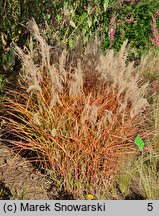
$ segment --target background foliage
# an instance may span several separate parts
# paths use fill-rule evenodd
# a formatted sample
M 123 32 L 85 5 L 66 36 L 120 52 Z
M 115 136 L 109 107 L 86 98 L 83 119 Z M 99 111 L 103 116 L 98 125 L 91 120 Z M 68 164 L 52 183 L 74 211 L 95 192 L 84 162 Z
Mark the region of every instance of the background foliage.
M 99 36 L 103 36 L 103 42 L 102 47 L 105 51 L 106 48 L 113 48 L 119 50 L 124 41 L 128 39 L 131 46 L 133 48 L 130 57 L 131 60 L 138 58 L 147 50 L 152 46 L 152 42 L 153 34 L 151 26 L 153 18 L 154 17 L 156 21 L 156 27 L 159 28 L 158 14 L 159 6 L 159 2 L 154 0 L 142 0 L 138 1 L 130 0 L 129 1 L 123 0 L 97 0 L 93 1 L 75 0 L 77 1 L 69 0 L 60 0 L 62 1 L 52 0 L 3 0 L 0 4 L 0 16 L 1 20 L 0 27 L 1 34 L 0 43 L 0 70 L 4 72 L 12 66 L 17 64 L 11 54 L 9 48 L 11 43 L 14 42 L 21 46 L 27 43 L 28 32 L 25 27 L 27 21 L 33 17 L 39 26 L 46 29 L 43 33 L 51 44 L 55 44 L 59 40 L 73 49 L 75 42 L 82 38 L 85 45 L 89 40 L 90 36 L 98 29 Z

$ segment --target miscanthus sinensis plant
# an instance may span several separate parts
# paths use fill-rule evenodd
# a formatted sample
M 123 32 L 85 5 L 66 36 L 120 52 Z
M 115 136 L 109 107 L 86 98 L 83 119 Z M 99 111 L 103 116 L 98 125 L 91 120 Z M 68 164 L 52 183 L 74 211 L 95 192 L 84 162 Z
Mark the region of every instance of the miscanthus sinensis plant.
M 141 137 L 143 132 L 144 116 L 149 105 L 144 95 L 149 84 L 143 82 L 132 63 L 127 62 L 127 40 L 123 45 L 119 53 L 109 50 L 104 54 L 99 51 L 99 42 L 97 38 L 88 44 L 80 56 L 78 48 L 73 54 L 65 49 L 49 46 L 43 38 L 37 25 L 34 20 L 30 20 L 27 26 L 30 32 L 30 40 L 28 48 L 22 49 L 15 45 L 14 50 L 21 60 L 22 64 L 22 68 L 19 80 L 19 86 L 14 90 L 10 90 L 3 103 L 6 114 L 4 118 L 6 123 L 5 134 L 8 132 L 8 141 L 21 151 L 31 151 L 37 154 L 36 160 L 42 161 L 55 182 L 58 189 L 63 188 L 74 195 L 75 198 L 83 199 L 84 192 L 94 194 L 98 198 L 106 199 L 108 195 L 108 189 L 113 177 L 116 172 L 121 161 L 125 160 L 138 152 L 134 139 L 139 132 Z

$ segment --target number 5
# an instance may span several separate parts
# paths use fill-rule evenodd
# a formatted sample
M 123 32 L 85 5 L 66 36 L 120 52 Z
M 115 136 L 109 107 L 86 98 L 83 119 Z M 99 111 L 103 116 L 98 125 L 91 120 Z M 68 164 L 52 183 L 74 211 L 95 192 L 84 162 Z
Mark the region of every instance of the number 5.
M 147 209 L 148 211 L 152 211 L 153 209 L 153 203 L 148 203 Z

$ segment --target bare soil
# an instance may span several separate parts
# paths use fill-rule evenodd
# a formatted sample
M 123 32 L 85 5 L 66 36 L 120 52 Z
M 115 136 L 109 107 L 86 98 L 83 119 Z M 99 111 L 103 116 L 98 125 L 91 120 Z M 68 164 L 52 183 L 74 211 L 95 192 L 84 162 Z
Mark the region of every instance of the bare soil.
M 35 199 L 33 200 L 41 199 L 46 200 L 44 199 L 49 199 L 49 196 L 47 191 L 50 186 L 51 182 L 49 182 L 45 175 L 42 175 L 39 170 L 38 170 L 29 162 L 24 158 L 12 152 L 10 148 L 5 145 L 1 143 L 0 144 L 0 199 Z

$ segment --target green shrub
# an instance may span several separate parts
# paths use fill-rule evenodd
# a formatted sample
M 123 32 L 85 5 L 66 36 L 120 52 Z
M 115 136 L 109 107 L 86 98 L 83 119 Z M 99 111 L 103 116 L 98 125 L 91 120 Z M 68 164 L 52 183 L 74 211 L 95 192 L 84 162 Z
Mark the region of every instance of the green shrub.
M 111 6 L 107 11 L 109 15 L 106 19 L 106 23 L 110 22 L 112 16 L 115 16 L 116 22 L 114 25 L 115 31 L 115 35 L 113 43 L 110 43 L 109 37 L 105 37 L 103 44 L 103 48 L 114 48 L 118 51 L 120 49 L 121 45 L 125 39 L 128 39 L 132 48 L 136 49 L 135 50 L 134 52 L 131 52 L 130 58 L 139 57 L 140 57 L 143 52 L 148 50 L 152 45 L 151 40 L 152 36 L 151 27 L 152 17 L 159 8 L 159 3 L 152 4 L 151 1 L 141 1 L 138 3 L 123 3 L 120 10 L 118 6 L 114 6 L 114 10 L 112 10 Z
M 140 57 L 142 53 L 149 49 L 152 45 L 151 39 L 153 37 L 151 28 L 152 18 L 159 8 L 159 2 L 150 0 L 147 1 L 143 0 L 138 2 L 134 1 L 131 3 L 113 0 L 100 0 L 90 1 L 80 0 L 72 1 L 74 0 L 52 1 L 46 0 L 24 1 L 10 0 L 0 4 L 1 18 L 2 21 L 0 27 L 2 34 L 0 41 L 1 53 L 0 55 L 4 55 L 11 42 L 16 42 L 20 46 L 27 44 L 26 30 L 25 25 L 28 20 L 33 17 L 38 24 L 43 29 L 43 33 L 47 39 L 51 44 L 55 44 L 57 41 L 61 41 L 66 44 L 71 48 L 73 48 L 76 41 L 82 39 L 87 44 L 91 35 L 98 29 L 99 33 L 99 36 L 103 36 L 103 42 L 102 47 L 103 49 L 114 48 L 118 51 L 125 40 L 128 39 L 130 44 L 133 49 L 128 57 L 132 60 Z M 111 34 L 110 27 L 114 28 L 114 36 L 113 40 L 110 40 Z M 159 22 L 157 18 L 157 28 L 159 28 Z M 45 26 L 48 29 L 45 31 Z

